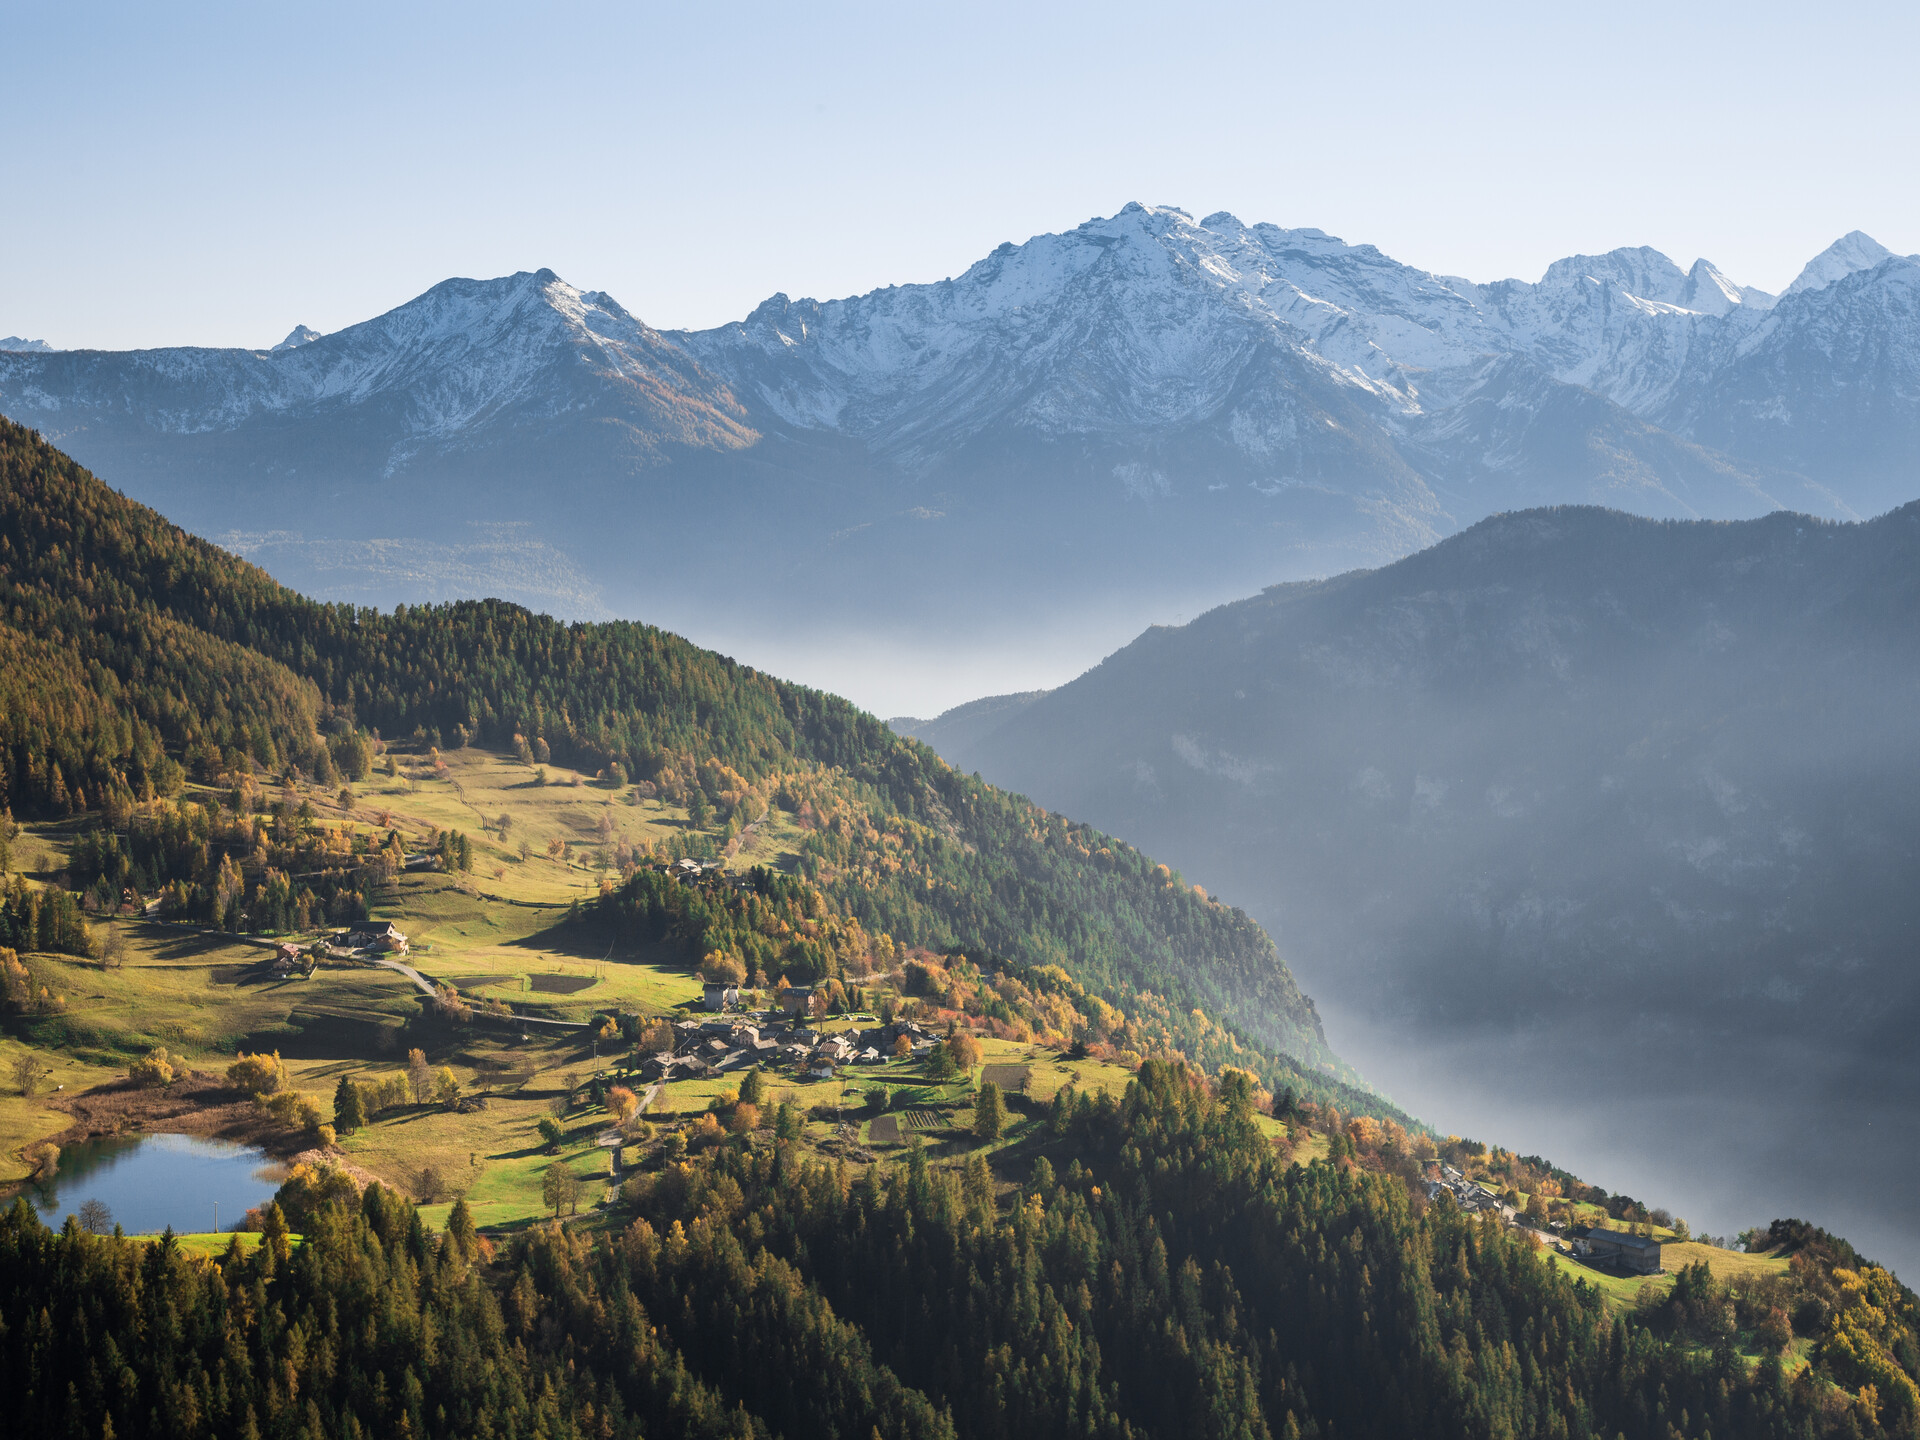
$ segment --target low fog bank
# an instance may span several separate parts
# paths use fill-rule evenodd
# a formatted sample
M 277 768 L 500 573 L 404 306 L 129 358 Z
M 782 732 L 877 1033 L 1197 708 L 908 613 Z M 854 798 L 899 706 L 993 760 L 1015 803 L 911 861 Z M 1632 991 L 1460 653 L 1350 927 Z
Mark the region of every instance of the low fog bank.
M 1440 1130 L 1542 1156 L 1593 1183 L 1683 1216 L 1695 1232 L 1730 1237 L 1775 1218 L 1802 1217 L 1840 1235 L 1911 1282 L 1920 1272 L 1920 1245 L 1912 1198 L 1920 1189 L 1920 1116 L 1907 1093 L 1862 1091 L 1858 1077 L 1807 1046 L 1720 1052 L 1670 1046 L 1594 1019 L 1583 1031 L 1553 1024 L 1505 1031 L 1426 1031 L 1385 1023 L 1317 998 L 1331 1046 L 1398 1103 Z M 1308 994 L 1324 995 L 1324 976 L 1296 963 L 1296 974 Z

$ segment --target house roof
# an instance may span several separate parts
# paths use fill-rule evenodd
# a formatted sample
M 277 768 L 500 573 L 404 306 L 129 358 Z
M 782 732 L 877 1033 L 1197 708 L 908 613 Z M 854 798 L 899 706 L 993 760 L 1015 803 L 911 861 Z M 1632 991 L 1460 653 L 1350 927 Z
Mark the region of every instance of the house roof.
M 1597 1228 L 1590 1230 L 1586 1238 L 1591 1242 L 1596 1242 L 1612 1244 L 1625 1249 L 1640 1250 L 1659 1247 L 1663 1243 L 1652 1237 L 1642 1236 L 1606 1229 Z

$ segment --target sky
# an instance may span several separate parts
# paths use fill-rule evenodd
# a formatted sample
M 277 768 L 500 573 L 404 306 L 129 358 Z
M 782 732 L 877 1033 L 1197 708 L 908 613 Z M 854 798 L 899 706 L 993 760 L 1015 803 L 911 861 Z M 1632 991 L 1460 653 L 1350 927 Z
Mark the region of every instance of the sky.
M 1703 254 L 1738 281 L 1777 291 L 1822 247 L 1856 227 L 1903 253 L 1920 250 L 1920 187 L 1908 182 L 1920 132 L 1909 63 L 1920 50 L 1920 7 L 1737 5 L 1032 5 L 644 4 L 151 6 L 14 0 L 0 9 L 0 194 L 0 331 L 72 347 L 272 344 L 299 322 L 328 332 L 400 304 L 443 278 L 548 267 L 665 328 L 736 319 L 774 291 L 822 298 L 955 274 L 1002 242 L 1069 227 L 1135 200 L 1331 232 L 1441 273 L 1533 279 L 1560 255 L 1651 243 L 1685 266 Z

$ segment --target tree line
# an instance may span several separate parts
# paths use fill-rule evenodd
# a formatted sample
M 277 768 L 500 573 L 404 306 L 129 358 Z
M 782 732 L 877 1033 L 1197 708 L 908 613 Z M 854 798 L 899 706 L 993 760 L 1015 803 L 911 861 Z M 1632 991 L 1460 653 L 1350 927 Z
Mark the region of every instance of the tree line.
M 1061 1092 L 1012 1184 L 977 1153 L 943 1166 L 915 1147 L 902 1165 L 860 1168 L 812 1157 L 794 1140 L 721 1139 L 630 1181 L 631 1222 L 610 1232 L 545 1226 L 491 1249 L 460 1203 L 438 1237 L 400 1196 L 310 1174 L 267 1211 L 258 1248 L 195 1261 L 174 1246 L 45 1229 L 23 1201 L 0 1219 L 0 1379 L 23 1434 L 200 1436 L 901 1437 L 1179 1437 L 1183 1440 L 1537 1436 L 1627 1440 L 1914 1435 L 1915 1296 L 1831 1239 L 1785 1227 L 1780 1244 L 1797 1244 L 1793 1294 L 1815 1336 L 1811 1361 L 1792 1374 L 1776 1352 L 1751 1363 L 1716 1326 L 1712 1277 L 1685 1276 L 1667 1316 L 1617 1315 L 1500 1224 L 1417 1203 L 1396 1179 L 1333 1163 L 1286 1164 L 1253 1124 L 1250 1080 L 1205 1081 L 1185 1067 L 1149 1061 L 1121 1098 Z

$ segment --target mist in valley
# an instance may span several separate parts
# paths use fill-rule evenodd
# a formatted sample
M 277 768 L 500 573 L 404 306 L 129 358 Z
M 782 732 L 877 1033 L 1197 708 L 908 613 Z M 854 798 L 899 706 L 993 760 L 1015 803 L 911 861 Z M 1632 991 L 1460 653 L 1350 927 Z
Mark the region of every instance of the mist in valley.
M 1152 630 L 1067 687 L 984 714 L 976 707 L 920 729 L 951 760 L 1136 842 L 1264 923 L 1325 1016 L 1333 1047 L 1402 1105 L 1442 1129 L 1537 1154 L 1721 1235 L 1782 1215 L 1820 1216 L 1908 1275 L 1920 1269 L 1916 1220 L 1920 900 L 1920 769 L 1912 721 L 1920 695 L 1920 506 L 1845 527 L 1783 514 L 1752 522 L 1671 524 L 1576 508 L 1499 517 L 1394 566 L 1275 589 L 1178 627 Z

